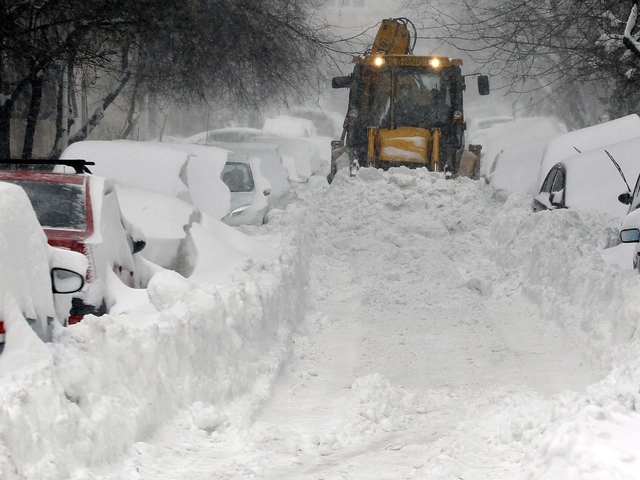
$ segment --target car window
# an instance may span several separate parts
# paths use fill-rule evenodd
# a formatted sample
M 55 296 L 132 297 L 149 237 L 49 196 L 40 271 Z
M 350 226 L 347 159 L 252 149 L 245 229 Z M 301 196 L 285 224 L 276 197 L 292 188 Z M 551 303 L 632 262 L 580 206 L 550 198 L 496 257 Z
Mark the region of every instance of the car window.
M 565 173 L 563 165 L 555 165 L 549 172 L 543 183 L 540 193 L 545 193 L 558 192 L 564 189 L 565 183 Z
M 631 205 L 630 203 L 629 213 L 639 208 L 640 208 L 640 176 L 639 176 L 636 182 L 633 193 L 632 200 Z
M 557 171 L 554 167 L 548 174 L 546 178 L 540 191 L 540 193 L 551 193 L 551 189 L 554 182 L 555 176 L 557 172 Z
M 558 192 L 564 189 L 565 178 L 564 171 L 561 167 L 555 167 L 557 172 L 554 178 L 553 183 L 551 189 L 552 192 Z
M 233 162 L 227 162 L 224 167 L 221 176 L 222 180 L 228 187 L 230 191 L 235 193 L 240 192 L 251 192 L 255 189 L 250 167 L 247 163 Z
M 17 180 L 3 180 L 21 186 L 28 195 L 41 226 L 45 228 L 65 229 L 82 231 L 86 230 L 86 197 L 84 184 L 68 184 L 52 182 L 40 182 Z

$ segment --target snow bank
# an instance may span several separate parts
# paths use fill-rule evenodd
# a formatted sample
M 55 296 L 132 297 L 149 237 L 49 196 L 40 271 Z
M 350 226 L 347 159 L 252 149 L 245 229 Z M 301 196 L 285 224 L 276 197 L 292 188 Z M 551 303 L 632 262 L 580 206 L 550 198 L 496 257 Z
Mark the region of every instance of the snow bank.
M 527 470 L 534 478 L 558 479 L 636 478 L 640 463 L 635 454 L 640 443 L 640 416 L 636 411 L 640 378 L 640 340 L 637 329 L 640 321 L 640 277 L 630 270 L 623 270 L 602 260 L 601 249 L 616 234 L 618 221 L 595 211 L 557 211 L 532 214 L 528 211 L 529 199 L 513 194 L 504 205 L 503 210 L 492 226 L 493 256 L 497 264 L 520 277 L 523 290 L 540 306 L 543 316 L 564 330 L 573 347 L 577 347 L 603 372 L 611 371 L 605 379 L 589 388 L 587 396 L 569 398 L 561 396 L 540 403 L 539 409 L 533 409 L 526 415 L 531 426 L 528 436 L 533 450 Z
M 82 322 L 63 330 L 58 343 L 50 344 L 50 359 L 32 366 L 17 377 L 4 379 L 0 395 L 0 477 L 8 480 L 82 477 L 87 469 L 117 461 L 179 412 L 192 408 L 200 412 L 193 421 L 213 431 L 224 422 L 210 412 L 223 411 L 228 402 L 244 397 L 247 404 L 256 404 L 268 393 L 268 389 L 289 351 L 291 331 L 303 316 L 308 269 L 305 237 L 293 233 L 281 238 L 278 248 L 262 246 L 263 255 L 246 260 L 225 285 L 198 283 L 167 270 L 154 276 L 148 286 L 148 296 L 157 311 L 146 313 L 146 321 L 129 322 L 127 316 L 86 317 Z M 237 247 L 256 253 L 257 242 L 237 232 Z M 237 418 L 230 414 L 230 423 L 247 421 L 240 412 Z

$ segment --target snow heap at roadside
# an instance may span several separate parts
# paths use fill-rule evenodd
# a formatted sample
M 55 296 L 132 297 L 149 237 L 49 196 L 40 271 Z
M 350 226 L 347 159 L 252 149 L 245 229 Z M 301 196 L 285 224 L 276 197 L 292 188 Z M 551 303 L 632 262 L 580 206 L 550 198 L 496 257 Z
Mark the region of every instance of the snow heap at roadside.
M 167 421 L 198 403 L 205 414 L 195 423 L 210 430 L 224 427 L 208 414 L 209 410 L 224 411 L 229 402 L 241 400 L 255 406 L 268 394 L 269 387 L 287 355 L 292 329 L 303 314 L 307 267 L 306 244 L 295 230 L 280 235 L 252 238 L 209 217 L 203 224 L 194 225 L 194 244 L 198 254 L 192 278 L 187 279 L 170 270 L 157 273 L 148 285 L 148 307 L 114 316 L 88 316 L 80 323 L 61 330 L 54 343 L 42 346 L 50 354 L 40 355 L 17 371 L 11 364 L 0 365 L 0 477 L 7 480 L 29 478 L 63 479 L 82 474 L 87 468 L 115 462 L 129 454 L 134 446 Z M 31 351 L 34 337 L 10 333 L 6 343 L 12 352 Z M 44 240 L 43 231 L 6 232 L 24 245 Z M 240 424 L 246 421 L 241 413 L 223 417 Z
M 636 411 L 640 373 L 640 347 L 636 330 L 640 316 L 640 276 L 603 261 L 601 249 L 617 226 L 615 220 L 596 212 L 560 211 L 531 214 L 528 198 L 514 193 L 503 203 L 492 200 L 490 187 L 465 179 L 453 181 L 419 170 L 398 169 L 388 173 L 368 172 L 353 180 L 340 173 L 326 194 L 320 181 L 309 183 L 319 191 L 299 194 L 300 201 L 274 213 L 271 224 L 255 230 L 253 239 L 202 228 L 202 236 L 217 239 L 201 243 L 202 262 L 211 262 L 199 278 L 187 279 L 169 271 L 156 274 L 147 288 L 152 309 L 120 316 L 91 317 L 65 330 L 50 347 L 52 358 L 28 366 L 18 375 L 6 370 L 0 371 L 0 477 L 7 480 L 82 477 L 90 468 L 107 467 L 144 446 L 144 440 L 177 416 L 189 411 L 189 427 L 206 435 L 248 426 L 250 413 L 267 397 L 274 379 L 290 352 L 293 331 L 304 318 L 311 240 L 316 228 L 333 228 L 327 217 L 318 225 L 308 214 L 316 200 L 330 194 L 343 205 L 364 205 L 378 201 L 373 195 L 384 195 L 384 205 L 401 213 L 424 207 L 425 198 L 437 197 L 438 219 L 425 219 L 427 235 L 487 231 L 490 257 L 502 274 L 517 277 L 525 293 L 539 304 L 544 320 L 561 328 L 607 377 L 583 394 L 563 394 L 547 400 L 538 395 L 502 395 L 470 401 L 469 416 L 460 420 L 459 438 L 477 437 L 498 452 L 508 450 L 514 458 L 514 471 L 531 474 L 529 478 L 569 479 L 635 478 L 640 470 L 640 416 Z M 354 441 L 384 431 L 398 430 L 420 407 L 423 400 L 374 374 L 356 380 L 343 418 L 325 440 Z M 217 259 L 227 255 L 242 240 L 243 249 L 227 267 L 227 275 L 221 284 L 205 276 Z M 487 268 L 487 278 L 477 278 L 477 295 L 489 295 L 495 279 Z M 252 430 L 253 442 L 266 441 L 271 433 Z M 447 456 L 463 446 L 462 442 L 448 446 Z M 314 249 L 344 248 L 340 245 L 319 244 Z M 447 478 L 435 476 L 424 467 L 425 478 Z M 376 188 L 359 187 L 376 182 Z

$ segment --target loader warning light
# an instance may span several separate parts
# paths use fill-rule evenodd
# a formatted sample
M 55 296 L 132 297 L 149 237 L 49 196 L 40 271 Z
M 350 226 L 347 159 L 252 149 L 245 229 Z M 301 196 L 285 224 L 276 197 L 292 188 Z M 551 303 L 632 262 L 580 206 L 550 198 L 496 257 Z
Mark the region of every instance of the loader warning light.
M 384 65 L 384 59 L 381 57 L 376 57 L 374 61 L 374 64 L 379 67 L 383 65 Z

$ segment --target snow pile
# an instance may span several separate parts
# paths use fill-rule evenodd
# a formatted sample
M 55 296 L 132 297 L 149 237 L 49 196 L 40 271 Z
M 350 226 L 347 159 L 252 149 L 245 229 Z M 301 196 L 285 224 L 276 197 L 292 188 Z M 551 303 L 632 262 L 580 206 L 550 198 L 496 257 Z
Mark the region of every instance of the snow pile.
M 146 478 L 170 478 L 165 466 L 183 465 L 182 473 L 196 473 L 189 454 L 198 447 L 205 455 L 211 477 L 308 478 L 336 470 L 345 458 L 357 474 L 359 478 L 502 478 L 589 479 L 637 477 L 640 416 L 636 413 L 640 375 L 640 344 L 636 330 L 640 316 L 640 277 L 602 259 L 602 248 L 612 243 L 618 221 L 595 211 L 530 212 L 530 198 L 514 192 L 502 203 L 487 184 L 463 178 L 449 181 L 424 169 L 394 168 L 387 172 L 363 168 L 355 179 L 340 171 L 330 186 L 316 177 L 292 193 L 293 203 L 271 212 L 269 224 L 259 229 L 247 228 L 253 239 L 206 216 L 190 230 L 197 261 L 189 280 L 166 270 L 152 277 L 147 291 L 152 309 L 119 316 L 91 317 L 63 332 L 59 343 L 50 345 L 51 357 L 13 378 L 5 371 L 0 392 L 0 477 L 5 478 L 89 478 L 102 467 L 111 475 L 122 458 L 129 455 L 128 473 Z M 546 345 L 523 345 L 535 329 L 550 332 L 544 339 L 581 352 L 575 363 L 588 358 L 599 381 L 583 393 L 564 392 L 551 396 L 521 369 L 546 359 Z M 255 421 L 279 374 L 295 379 L 283 416 Z M 328 407 L 305 427 L 285 422 L 295 415 L 331 382 L 338 385 Z M 311 260 L 327 281 L 307 298 Z M 529 317 L 538 324 L 518 323 L 520 312 L 530 306 L 541 311 Z M 353 360 L 335 365 L 337 378 L 324 378 L 333 356 Z M 313 342 L 334 330 L 327 353 Z M 494 312 L 508 296 L 513 299 L 506 316 Z M 307 312 L 312 300 L 331 312 Z M 508 320 L 519 326 L 509 339 L 505 333 Z M 277 467 L 289 471 L 297 465 L 303 468 L 286 476 Z M 460 354 L 442 361 L 452 350 Z
M 609 350 L 612 344 L 627 342 L 633 338 L 640 316 L 640 283 L 638 277 L 621 272 L 618 267 L 606 264 L 600 252 L 617 230 L 618 220 L 595 211 L 572 211 L 564 210 L 541 212 L 534 215 L 529 211 L 530 199 L 512 194 L 492 227 L 493 258 L 500 267 L 520 276 L 525 291 L 541 307 L 544 317 L 559 325 L 569 333 L 569 338 L 603 368 L 610 368 Z
M 188 409 L 192 409 L 194 422 L 201 428 L 212 432 L 228 422 L 246 422 L 245 415 L 268 394 L 268 389 L 289 351 L 292 328 L 303 316 L 307 269 L 304 240 L 295 236 L 281 238 L 280 250 L 274 255 L 256 255 L 222 285 L 194 282 L 168 270 L 155 275 L 148 285 L 148 296 L 156 311 L 128 316 L 87 317 L 80 323 L 63 330 L 58 343 L 50 344 L 51 355 L 48 361 L 30 365 L 18 376 L 3 368 L 0 395 L 0 476 L 9 480 L 25 478 L 67 478 L 78 475 L 88 467 L 113 462 L 130 452 L 133 445 L 145 449 L 140 443 L 167 420 Z M 228 419 L 221 413 L 228 402 L 245 396 L 248 410 Z M 30 348 L 25 337 L 22 349 Z M 200 404 L 204 398 L 208 406 Z
M 16 306 L 9 306 L 16 302 L 19 312 L 31 319 L 46 323 L 46 318 L 54 316 L 53 298 L 51 292 L 51 281 L 49 271 L 49 261 L 47 241 L 25 192 L 20 187 L 0 182 L 0 255 L 0 316 L 5 309 L 14 310 Z M 44 325 L 39 326 L 44 332 Z M 11 337 L 11 331 L 7 334 Z
M 350 395 L 346 409 L 346 414 L 340 426 L 338 438 L 347 443 L 364 436 L 401 429 L 411 418 L 410 414 L 415 414 L 418 407 L 418 400 L 415 394 L 408 392 L 403 389 L 393 385 L 378 373 L 374 373 L 364 377 L 358 378 L 351 387 Z

